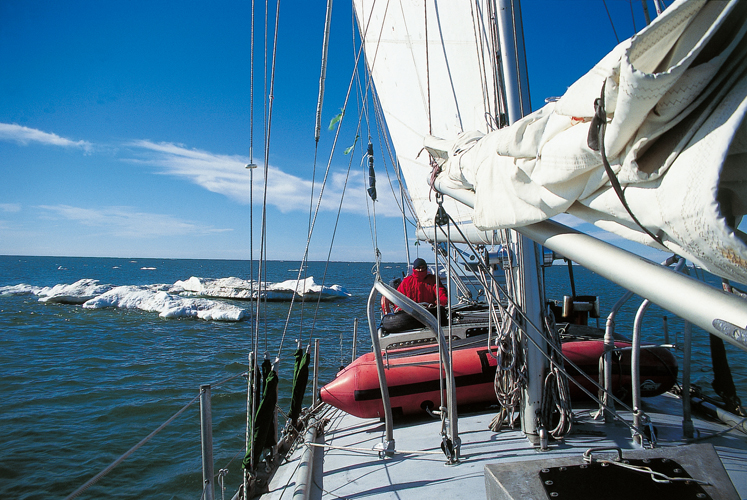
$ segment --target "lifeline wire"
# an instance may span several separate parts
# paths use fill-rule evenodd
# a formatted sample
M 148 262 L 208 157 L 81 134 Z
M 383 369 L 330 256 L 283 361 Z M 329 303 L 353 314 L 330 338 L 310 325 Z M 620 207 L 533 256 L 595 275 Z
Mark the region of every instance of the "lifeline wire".
M 202 390 L 199 394 L 156 429 L 104 469 L 86 482 L 86 483 L 65 498 L 65 500 L 71 500 L 77 497 L 95 484 L 117 466 L 150 440 L 185 411 L 200 398 Z
M 65 500 L 72 500 L 81 494 L 90 487 L 92 486 L 147 442 L 179 416 L 196 401 L 200 398 L 199 394 L 169 419 L 120 457 L 74 492 L 68 496 Z

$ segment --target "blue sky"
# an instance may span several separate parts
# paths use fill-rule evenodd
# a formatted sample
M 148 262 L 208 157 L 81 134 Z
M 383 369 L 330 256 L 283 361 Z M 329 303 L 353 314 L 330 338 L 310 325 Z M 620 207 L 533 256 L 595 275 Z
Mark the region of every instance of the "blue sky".
M 0 206 L 0 254 L 184 258 L 248 259 L 250 255 L 250 175 L 243 166 L 250 161 L 250 72 L 251 14 L 249 1 L 70 1 L 4 0 L 0 4 Z M 295 260 L 302 258 L 307 233 L 314 155 L 314 126 L 325 10 L 323 1 L 283 0 L 280 9 L 268 182 L 268 258 Z M 618 43 L 601 0 L 524 0 L 522 5 L 533 109 L 541 107 L 545 97 L 559 95 Z M 348 120 L 331 163 L 331 177 L 310 249 L 311 260 L 326 259 L 348 161 L 353 167 L 331 258 L 335 260 L 372 261 L 373 246 L 363 186 L 362 150 L 344 156 L 342 150 L 354 142 L 354 120 Z M 318 187 L 334 135 L 326 126 L 342 106 L 352 70 L 351 11 L 347 1 L 335 1 L 316 181 Z M 378 170 L 381 202 L 376 204 L 378 245 L 386 261 L 405 260 L 401 221 L 396 206 L 381 195 L 386 174 Z M 253 161 L 263 167 L 263 128 L 264 3 L 256 2 Z M 632 11 L 638 30 L 645 24 L 639 0 L 606 0 L 620 40 L 633 35 Z M 258 255 L 262 187 L 260 171 L 254 171 L 254 256 Z M 275 15 L 271 5 L 270 26 Z

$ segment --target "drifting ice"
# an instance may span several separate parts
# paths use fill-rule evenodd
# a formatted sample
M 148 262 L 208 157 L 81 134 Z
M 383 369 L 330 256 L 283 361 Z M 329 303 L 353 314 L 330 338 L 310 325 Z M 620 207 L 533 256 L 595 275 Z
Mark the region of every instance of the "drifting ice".
M 80 304 L 87 309 L 116 308 L 137 309 L 149 312 L 157 312 L 162 318 L 178 318 L 183 317 L 222 321 L 239 321 L 245 317 L 247 311 L 237 306 L 201 297 L 241 300 L 256 299 L 258 291 L 257 283 L 233 277 L 214 279 L 192 277 L 187 280 L 176 282 L 172 285 L 158 284 L 142 286 L 121 286 L 103 285 L 92 279 L 82 279 L 72 284 L 59 284 L 52 287 L 40 287 L 24 284 L 0 287 L 0 295 L 33 295 L 39 297 L 40 302 L 71 304 Z M 322 286 L 315 283 L 312 277 L 302 280 L 289 280 L 279 283 L 265 283 L 260 289 L 268 301 L 290 301 L 295 296 L 296 301 L 318 300 L 327 301 L 345 298 L 351 295 L 340 285 Z
M 121 286 L 112 289 L 105 293 L 84 303 L 83 307 L 89 309 L 97 309 L 111 307 L 135 309 L 151 312 L 158 312 L 160 317 L 168 318 L 191 317 L 207 320 L 238 321 L 244 317 L 245 311 L 239 307 L 210 300 L 178 297 L 162 290 L 155 290 L 144 287 L 130 286 Z
M 249 281 L 234 277 L 215 279 L 207 279 L 194 277 L 184 281 L 177 281 L 171 289 L 171 293 L 192 294 L 197 296 L 235 299 L 242 300 L 248 300 L 257 298 L 258 288 L 256 282 Z M 323 286 L 316 284 L 312 276 L 302 280 L 289 280 L 278 283 L 264 283 L 261 291 L 268 301 L 290 301 L 295 293 L 295 300 L 320 300 L 324 301 L 335 300 L 348 297 L 352 295 L 339 285 Z
M 39 287 L 25 284 L 21 284 L 12 286 L 0 287 L 0 295 L 34 295 L 40 297 L 39 301 L 43 302 L 73 304 L 81 304 L 94 297 L 98 296 L 111 288 L 111 285 L 101 285 L 97 280 L 89 279 L 82 279 L 72 284 L 59 284 L 52 287 Z

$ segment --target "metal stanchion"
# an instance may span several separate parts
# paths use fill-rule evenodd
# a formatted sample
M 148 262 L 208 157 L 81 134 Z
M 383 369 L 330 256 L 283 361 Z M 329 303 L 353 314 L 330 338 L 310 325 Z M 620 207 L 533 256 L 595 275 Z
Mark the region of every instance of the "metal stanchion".
M 204 497 L 205 500 L 214 500 L 214 485 L 213 478 L 214 472 L 212 434 L 211 407 L 211 388 L 210 384 L 200 385 L 201 434 L 203 479 Z
M 355 318 L 354 321 L 353 329 L 352 352 L 352 357 L 351 362 L 355 361 L 355 360 L 357 356 L 357 340 L 358 322 L 358 318 Z
M 314 367 L 313 378 L 312 401 L 312 408 L 316 406 L 318 401 L 318 385 L 319 363 L 319 339 L 315 339 L 314 348 Z

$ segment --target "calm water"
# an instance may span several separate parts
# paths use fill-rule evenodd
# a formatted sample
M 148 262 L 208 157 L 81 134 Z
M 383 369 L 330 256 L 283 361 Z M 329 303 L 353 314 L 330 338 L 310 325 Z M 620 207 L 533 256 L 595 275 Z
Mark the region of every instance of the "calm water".
M 132 447 L 194 398 L 201 384 L 218 382 L 246 370 L 247 355 L 251 349 L 251 321 L 227 322 L 159 318 L 159 314 L 129 309 L 90 310 L 74 305 L 40 303 L 34 295 L 0 296 L 0 382 L 3 388 L 3 404 L 0 418 L 0 498 L 64 498 Z M 200 498 L 202 484 L 199 429 L 199 404 L 194 404 L 169 426 L 79 498 Z M 249 262 L 240 261 L 76 258 L 0 256 L 0 287 L 16 285 L 52 286 L 89 278 L 116 285 L 170 284 L 194 276 L 207 278 L 250 277 Z M 346 300 L 322 304 L 317 312 L 314 304 L 293 308 L 281 355 L 281 405 L 287 406 L 293 347 L 300 335 L 306 345 L 312 332 L 308 320 L 317 316 L 312 337 L 321 339 L 321 381 L 330 380 L 341 364 L 350 360 L 353 318 L 360 318 L 358 351 L 370 348 L 365 325 L 366 302 L 372 279 L 370 263 L 331 263 L 324 284 L 340 284 L 353 296 Z M 246 384 L 241 377 L 213 389 L 213 427 L 216 469 L 228 468 L 226 496 L 230 498 L 240 483 L 245 431 Z M 288 314 L 288 303 L 269 304 L 266 324 L 260 329 L 260 353 L 276 356 Z M 600 294 L 603 316 L 622 293 L 620 289 L 579 268 L 574 268 L 577 294 Z M 693 379 L 709 389 L 710 379 L 707 336 L 697 329 L 695 352 L 707 355 L 696 362 Z M 566 267 L 547 269 L 548 296 L 559 299 L 570 290 Z M 298 262 L 270 262 L 266 280 L 276 282 L 297 278 Z M 727 346 L 737 385 L 743 398 L 747 383 L 747 371 L 734 349 Z M 661 340 L 661 309 L 649 309 L 645 332 L 649 340 Z M 627 334 L 640 301 L 631 300 L 618 320 L 618 331 Z M 310 262 L 307 273 L 321 284 L 325 265 Z M 384 264 L 383 275 L 387 280 L 400 274 L 405 265 Z M 681 323 L 670 318 L 670 334 L 683 331 Z M 249 303 L 234 301 L 237 306 L 249 309 Z M 306 326 L 300 330 L 302 313 Z

